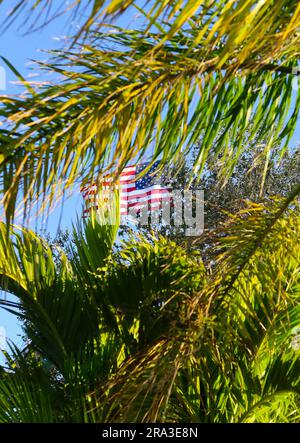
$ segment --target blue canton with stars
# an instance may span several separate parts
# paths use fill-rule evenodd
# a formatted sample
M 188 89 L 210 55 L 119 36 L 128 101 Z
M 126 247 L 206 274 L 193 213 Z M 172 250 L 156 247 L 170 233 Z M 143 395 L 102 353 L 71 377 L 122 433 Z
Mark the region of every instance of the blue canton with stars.
M 143 175 L 140 179 L 136 180 L 136 189 L 139 190 L 145 189 L 155 185 L 160 184 L 160 178 L 156 172 L 160 163 L 160 161 L 156 161 L 144 176 Z M 142 163 L 136 166 L 136 175 L 138 176 L 149 164 L 149 162 L 145 162 L 147 163 Z

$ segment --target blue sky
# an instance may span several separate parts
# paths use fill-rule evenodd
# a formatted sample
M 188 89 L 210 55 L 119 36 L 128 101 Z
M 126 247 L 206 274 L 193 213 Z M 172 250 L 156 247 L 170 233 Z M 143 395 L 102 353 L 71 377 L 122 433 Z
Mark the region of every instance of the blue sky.
M 60 49 L 67 44 L 66 36 L 74 34 L 78 25 L 69 12 L 51 22 L 46 26 L 37 31 L 31 32 L 27 32 L 26 22 L 23 27 L 19 29 L 19 25 L 27 16 L 24 14 L 5 32 L 0 35 L 0 55 L 6 58 L 22 75 L 26 80 L 33 81 L 43 81 L 45 77 L 37 76 L 37 71 L 32 60 L 45 60 L 48 58 L 46 51 L 53 49 Z M 31 221 L 31 227 L 36 230 L 44 229 L 54 236 L 59 228 L 63 229 L 70 228 L 76 220 L 77 216 L 81 214 L 82 206 L 82 198 L 77 188 L 71 197 L 66 199 L 63 205 L 59 202 L 46 221 L 41 218 Z M 0 308 L 0 350 L 4 337 L 5 332 L 7 338 L 13 341 L 18 345 L 22 345 L 21 335 L 22 331 L 20 325 L 15 316 L 6 312 Z M 5 67 L 6 77 L 6 91 L 0 91 L 0 94 L 19 94 L 24 88 L 18 84 L 18 80 L 13 72 L 0 60 L 0 68 Z M 133 26 L 133 22 L 136 22 L 136 10 L 131 10 L 118 19 L 118 25 L 122 26 L 126 28 Z M 12 3 L 10 0 L 6 0 L 0 6 L 0 22 L 5 18 Z M 62 0 L 56 0 L 57 5 L 61 6 Z M 76 21 L 85 19 L 85 17 L 78 16 Z M 0 363 L 4 361 L 0 354 Z
M 67 16 L 62 16 L 38 32 L 24 34 L 26 27 L 18 31 L 17 24 L 13 24 L 0 38 L 0 55 L 8 59 L 26 79 L 33 81 L 40 80 L 42 78 L 33 76 L 34 72 L 34 68 L 31 60 L 47 59 L 47 54 L 40 51 L 42 50 L 57 49 L 62 47 L 63 40 L 58 40 L 70 30 L 71 24 Z M 82 200 L 80 194 L 76 193 L 73 197 L 65 201 L 61 215 L 61 205 L 52 212 L 45 227 L 48 231 L 54 235 L 58 227 L 58 220 L 61 219 L 61 228 L 71 227 L 72 221 L 75 221 L 76 213 L 79 213 L 82 205 Z M 20 326 L 15 316 L 7 313 L 2 309 L 0 309 L 0 344 L 3 339 L 4 330 L 6 333 L 6 337 L 21 345 L 20 332 L 21 334 Z M 0 92 L 7 94 L 16 94 L 23 90 L 20 85 L 14 84 L 17 80 L 14 74 L 0 60 L 0 66 L 5 67 L 6 75 L 6 90 Z M 6 1 L 0 6 L 0 16 L 2 20 L 7 11 L 8 5 L 12 2 Z M 32 227 L 34 228 L 36 223 L 32 221 Z M 38 227 L 42 227 L 40 222 Z M 0 356 L 0 363 L 2 359 Z
M 51 49 L 57 49 L 62 47 L 64 43 L 64 36 L 71 35 L 76 28 L 76 23 L 71 23 L 70 15 L 63 15 L 40 30 L 30 33 L 25 33 L 26 26 L 18 31 L 17 27 L 17 23 L 12 25 L 6 32 L 1 34 L 0 39 L 0 55 L 6 57 L 26 79 L 33 81 L 44 80 L 40 77 L 36 77 L 36 71 L 33 64 L 30 60 L 35 59 L 39 60 L 43 59 L 47 59 L 47 55 L 44 51 Z M 81 213 L 82 204 L 82 200 L 79 192 L 75 192 L 73 196 L 65 201 L 63 206 L 59 203 L 57 208 L 50 214 L 46 225 L 42 225 L 40 218 L 38 224 L 32 221 L 32 227 L 44 228 L 54 236 L 58 228 L 58 221 L 60 221 L 60 227 L 63 229 L 70 227 L 75 220 L 77 215 Z M 4 329 L 7 337 L 20 344 L 20 327 L 15 317 L 0 309 L 0 344 Z M 13 73 L 5 67 L 6 70 L 6 91 L 1 91 L 0 93 L 12 94 L 16 94 L 22 90 L 22 86 L 16 84 L 17 79 Z M 136 25 L 135 11 L 131 11 L 117 21 L 120 26 L 129 27 Z M 6 14 L 9 6 L 12 2 L 6 0 L 0 7 L 0 13 L 1 21 Z M 299 124 L 291 145 L 295 145 L 300 140 L 300 130 Z M 4 63 L 0 60 L 0 66 L 4 67 Z M 61 5 L 61 0 L 56 2 Z

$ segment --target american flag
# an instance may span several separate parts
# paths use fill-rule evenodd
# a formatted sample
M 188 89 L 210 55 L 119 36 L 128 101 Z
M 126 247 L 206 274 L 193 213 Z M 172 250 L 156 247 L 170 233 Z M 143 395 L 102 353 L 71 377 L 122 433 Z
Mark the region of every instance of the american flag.
M 171 202 L 171 196 L 169 188 L 161 185 L 162 175 L 158 176 L 157 171 L 160 162 L 156 161 L 145 174 L 141 173 L 149 166 L 149 162 L 145 162 L 140 164 L 125 167 L 120 176 L 118 182 L 118 188 L 120 192 L 120 212 L 121 216 L 129 215 L 132 212 L 138 212 L 146 206 L 152 211 L 160 209 L 162 202 Z M 86 204 L 84 211 L 84 216 L 88 215 L 92 208 L 97 209 L 95 197 L 98 192 L 96 183 L 84 187 L 81 191 Z M 112 175 L 107 175 L 103 177 L 102 184 L 105 196 L 105 190 L 109 191 L 113 189 L 113 180 Z

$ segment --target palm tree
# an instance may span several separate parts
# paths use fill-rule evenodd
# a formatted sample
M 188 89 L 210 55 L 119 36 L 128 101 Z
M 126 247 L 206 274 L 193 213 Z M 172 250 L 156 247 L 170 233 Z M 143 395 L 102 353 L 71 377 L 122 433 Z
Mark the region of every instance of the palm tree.
M 92 218 L 73 233 L 72 256 L 69 260 L 61 250 L 60 262 L 55 264 L 52 251 L 45 241 L 29 230 L 14 228 L 11 240 L 7 238 L 8 231 L 5 224 L 1 224 L 0 250 L 1 289 L 14 294 L 20 300 L 16 303 L 1 301 L 2 307 L 22 318 L 27 342 L 25 349 L 19 350 L 13 343 L 7 355 L 7 367 L 3 368 L 0 385 L 0 421 L 90 421 L 93 417 L 91 394 L 94 390 L 103 390 L 103 385 L 117 372 L 119 367 L 132 356 L 144 351 L 168 330 L 179 308 L 179 298 L 183 299 L 203 285 L 204 268 L 199 257 L 188 257 L 185 251 L 180 249 L 174 250 L 174 245 L 164 240 L 153 240 L 152 244 L 132 239 L 121 248 L 113 249 L 117 228 L 112 225 L 104 225 Z M 105 417 L 105 409 L 97 412 L 97 419 Z
M 84 183 L 113 167 L 117 176 L 128 162 L 140 158 L 152 145 L 154 161 L 161 156 L 161 165 L 188 154 L 195 141 L 201 139 L 201 149 L 195 165 L 199 178 L 207 159 L 222 159 L 222 179 L 228 178 L 245 147 L 244 141 L 259 138 L 265 142 L 266 171 L 272 147 L 281 144 L 283 151 L 294 133 L 300 104 L 299 89 L 293 92 L 299 44 L 300 6 L 296 0 L 180 1 L 169 2 L 154 0 L 148 12 L 136 7 L 145 17 L 146 25 L 143 29 L 125 30 L 115 26 L 101 28 L 100 24 L 133 6 L 133 2 L 116 0 L 109 2 L 88 1 L 89 16 L 67 50 L 52 53 L 53 58 L 43 68 L 61 78 L 37 90 L 25 82 L 28 94 L 17 97 L 2 96 L 1 115 L 0 187 L 7 223 L 1 224 L 0 255 L 1 288 L 16 295 L 20 302 L 6 304 L 6 308 L 23 318 L 28 345 L 24 351 L 12 345 L 0 383 L 0 421 L 196 421 L 205 422 L 272 421 L 299 421 L 299 225 L 299 184 L 284 201 L 275 201 L 267 206 L 249 205 L 211 237 L 210 265 L 205 268 L 200 258 L 163 239 L 148 241 L 141 239 L 114 248 L 117 227 L 92 218 L 74 233 L 75 246 L 69 259 L 62 251 L 59 263 L 55 264 L 49 244 L 30 231 L 10 225 L 20 202 L 25 214 L 40 197 L 44 207 L 53 202 L 63 184 L 65 191 L 77 182 Z M 28 3 L 17 0 L 11 19 Z M 83 7 L 87 2 L 76 0 L 73 6 Z M 40 9 L 44 3 L 37 0 L 33 6 Z
M 112 167 L 119 173 L 128 162 L 142 156 L 152 146 L 154 162 L 158 157 L 162 157 L 162 165 L 188 153 L 195 142 L 201 138 L 202 142 L 195 168 L 199 177 L 207 159 L 223 159 L 222 177 L 227 179 L 244 149 L 246 132 L 248 143 L 256 136 L 265 141 L 264 153 L 267 161 L 273 145 L 281 144 L 284 151 L 295 130 L 300 100 L 299 90 L 294 89 L 298 66 L 299 30 L 300 14 L 298 0 L 265 0 L 213 1 L 208 0 L 167 2 L 160 0 L 152 1 L 149 12 L 136 7 L 145 18 L 145 26 L 136 30 L 125 30 L 118 27 L 101 27 L 102 19 L 114 17 L 133 5 L 133 1 L 111 1 L 107 6 L 101 1 L 85 1 L 75 0 L 73 11 L 87 7 L 89 16 L 68 50 L 53 52 L 52 62 L 39 64 L 43 69 L 55 74 L 54 82 L 35 90 L 27 82 L 28 93 L 19 97 L 2 97 L 1 113 L 4 124 L 1 129 L 0 187 L 8 220 L 12 218 L 18 201 L 30 203 L 41 197 L 52 203 L 63 187 L 65 191 L 76 182 L 87 182 L 93 177 Z M 31 2 L 16 0 L 16 8 L 11 11 L 11 19 Z M 53 4 L 51 0 L 44 2 L 33 2 L 38 14 Z
M 193 422 L 299 421 L 299 351 L 300 347 L 299 284 L 300 269 L 299 224 L 299 207 L 293 203 L 290 210 L 278 203 L 271 207 L 251 206 L 216 234 L 210 268 L 205 268 L 198 254 L 191 255 L 167 239 L 131 239 L 114 249 L 116 226 L 102 224 L 93 217 L 75 232 L 72 256 L 68 259 L 61 250 L 61 261 L 55 265 L 50 247 L 32 231 L 14 228 L 13 237 L 8 239 L 7 225 L 1 224 L 0 254 L 1 288 L 16 295 L 20 301 L 4 307 L 23 319 L 28 343 L 25 350 L 19 350 L 13 343 L 0 379 L 0 421 L 6 422 L 174 421 Z

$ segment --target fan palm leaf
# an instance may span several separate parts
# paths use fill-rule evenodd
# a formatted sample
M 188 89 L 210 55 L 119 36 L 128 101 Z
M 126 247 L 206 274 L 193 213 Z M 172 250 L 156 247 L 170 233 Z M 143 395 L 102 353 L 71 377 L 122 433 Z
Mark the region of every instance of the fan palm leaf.
M 20 301 L 9 307 L 5 301 L 1 302 L 1 306 L 23 319 L 29 343 L 27 349 L 28 355 L 32 352 L 37 366 L 42 366 L 46 378 L 53 374 L 53 385 L 58 384 L 58 394 L 63 396 L 63 408 L 54 414 L 51 420 L 89 421 L 95 419 L 105 420 L 107 404 L 101 407 L 90 393 L 100 384 L 106 383 L 126 359 L 157 340 L 168 328 L 180 306 L 179 302 L 205 283 L 205 271 L 198 256 L 190 257 L 181 249 L 174 255 L 175 244 L 153 238 L 152 243 L 148 245 L 135 240 L 123 246 L 121 254 L 113 250 L 116 226 L 101 224 L 105 220 L 98 214 L 97 220 L 94 216 L 83 222 L 83 226 L 76 234 L 73 248 L 68 259 L 62 252 L 60 262 L 55 264 L 51 250 L 44 240 L 31 231 L 1 224 L 0 251 L 1 288 L 14 294 Z M 7 363 L 11 372 L 17 371 L 16 382 L 21 378 L 18 353 Z M 9 378 L 3 378 L 3 397 L 8 388 Z M 97 415 L 92 412 L 92 405 L 97 406 Z M 42 414 L 37 420 L 47 420 Z M 29 393 L 33 388 L 30 384 L 27 388 Z M 48 409 L 52 415 L 52 402 Z M 182 290 L 183 280 L 187 290 Z M 21 414 L 18 408 L 14 402 L 17 413 Z M 39 388 L 43 392 L 43 384 Z M 7 417 L 7 421 L 15 419 Z
M 109 401 L 114 399 L 119 406 L 112 409 L 112 414 L 107 417 L 108 421 L 164 421 L 171 417 L 168 407 L 174 397 L 178 412 L 178 396 L 183 396 L 180 378 L 184 376 L 187 367 L 193 367 L 193 377 L 187 377 L 188 401 L 183 407 L 184 413 L 189 413 L 189 420 L 206 421 L 238 421 L 253 415 L 249 414 L 256 404 L 262 405 L 264 396 L 272 396 L 283 405 L 289 404 L 292 409 L 298 397 L 299 381 L 297 363 L 299 358 L 297 349 L 290 348 L 295 329 L 299 328 L 299 249 L 297 239 L 299 235 L 299 209 L 283 216 L 287 202 L 271 206 L 268 218 L 264 206 L 249 208 L 247 218 L 243 213 L 234 224 L 235 236 L 230 226 L 222 232 L 221 241 L 224 250 L 220 253 L 220 262 L 210 280 L 191 300 L 181 303 L 182 311 L 177 311 L 177 316 L 166 335 L 140 355 L 134 356 L 124 365 L 108 385 Z M 191 402 L 197 403 L 197 409 L 191 408 Z M 179 383 L 179 392 L 176 397 L 176 387 Z M 255 223 L 248 223 L 252 216 Z M 288 245 L 293 249 L 287 254 Z M 256 410 L 256 419 L 261 418 Z M 179 408 L 177 420 L 182 412 Z

